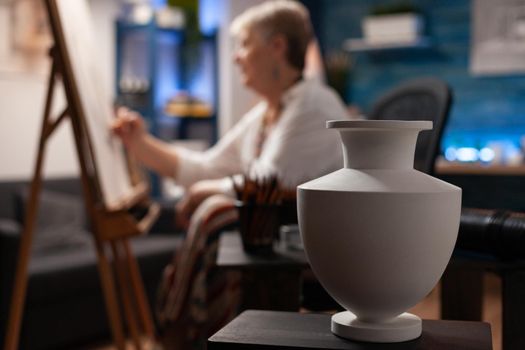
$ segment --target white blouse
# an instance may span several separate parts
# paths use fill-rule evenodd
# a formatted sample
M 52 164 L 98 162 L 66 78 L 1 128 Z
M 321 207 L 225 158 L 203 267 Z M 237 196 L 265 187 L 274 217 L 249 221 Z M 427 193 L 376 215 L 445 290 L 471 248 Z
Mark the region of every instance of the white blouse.
M 239 174 L 262 177 L 276 174 L 282 185 L 292 188 L 304 182 L 341 168 L 343 163 L 342 150 L 337 131 L 326 129 L 326 120 L 348 119 L 344 105 L 334 91 L 315 79 L 300 81 L 289 89 L 282 97 L 283 108 L 280 117 L 270 130 L 262 146 L 260 156 L 256 157 L 258 137 L 267 105 L 263 101 L 253 108 L 228 132 L 212 147 L 204 152 L 196 152 L 180 148 L 176 149 L 180 158 L 178 172 L 174 175 L 177 183 L 186 187 L 200 180 L 221 178 Z M 227 192 L 232 192 L 226 187 Z

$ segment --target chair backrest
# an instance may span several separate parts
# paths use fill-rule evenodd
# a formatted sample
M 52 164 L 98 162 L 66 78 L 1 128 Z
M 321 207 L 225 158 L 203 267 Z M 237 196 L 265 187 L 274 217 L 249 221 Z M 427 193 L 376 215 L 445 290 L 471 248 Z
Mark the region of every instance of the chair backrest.
M 433 174 L 435 161 L 439 153 L 441 137 L 448 117 L 452 100 L 452 92 L 448 85 L 443 81 L 436 78 L 427 77 L 414 79 L 403 82 L 387 92 L 375 102 L 368 116 L 369 119 L 380 120 L 429 120 L 433 121 L 433 130 L 425 131 L 421 132 L 418 138 L 415 154 L 415 168 L 428 174 Z

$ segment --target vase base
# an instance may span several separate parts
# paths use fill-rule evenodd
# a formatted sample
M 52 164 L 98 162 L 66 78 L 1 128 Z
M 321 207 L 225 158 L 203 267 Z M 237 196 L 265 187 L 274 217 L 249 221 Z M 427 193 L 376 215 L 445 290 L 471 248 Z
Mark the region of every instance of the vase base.
M 359 321 L 355 315 L 347 310 L 333 315 L 331 321 L 331 331 L 338 336 L 345 338 L 359 341 L 385 343 L 392 343 L 412 340 L 419 337 L 422 331 L 422 322 L 420 318 L 410 313 L 403 313 L 391 321 L 384 323 L 371 323 Z

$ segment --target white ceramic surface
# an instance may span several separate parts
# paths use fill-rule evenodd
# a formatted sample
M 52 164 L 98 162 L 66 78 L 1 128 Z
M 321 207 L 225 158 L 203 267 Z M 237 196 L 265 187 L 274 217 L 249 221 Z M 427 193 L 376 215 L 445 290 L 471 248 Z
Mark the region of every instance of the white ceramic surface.
M 340 336 L 366 341 L 395 342 L 413 339 L 421 334 L 421 321 L 416 317 L 418 324 L 402 322 L 399 316 L 427 295 L 439 280 L 449 260 L 457 237 L 461 204 L 461 189 L 413 169 L 413 159 L 417 136 L 420 130 L 431 129 L 433 123 L 425 121 L 332 121 L 327 123 L 327 128 L 335 128 L 340 132 L 344 151 L 344 168 L 298 187 L 298 212 L 300 229 L 306 252 L 312 268 L 321 283 L 334 299 L 357 318 L 348 324 L 341 324 L 338 319 L 349 319 L 347 314 L 332 317 L 332 330 Z M 391 332 L 395 323 L 398 331 Z

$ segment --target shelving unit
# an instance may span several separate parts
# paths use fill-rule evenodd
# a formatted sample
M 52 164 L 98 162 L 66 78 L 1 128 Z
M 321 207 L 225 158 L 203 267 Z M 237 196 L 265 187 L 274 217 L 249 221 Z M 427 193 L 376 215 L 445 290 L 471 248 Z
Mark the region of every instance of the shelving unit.
M 125 105 L 141 113 L 150 123 L 152 130 L 155 130 L 156 102 L 159 84 L 157 80 L 159 72 L 157 63 L 159 59 L 164 39 L 168 37 L 176 48 L 181 45 L 183 34 L 180 30 L 159 30 L 153 22 L 143 25 L 135 24 L 117 20 L 116 27 L 116 92 L 118 103 Z M 175 51 L 175 60 L 170 65 L 177 64 L 179 54 Z M 177 76 L 172 79 L 179 80 Z
M 151 132 L 168 140 L 191 138 L 192 123 L 208 126 L 207 142 L 211 144 L 216 140 L 217 81 L 216 77 L 217 73 L 216 40 L 215 35 L 203 35 L 196 41 L 189 43 L 182 30 L 161 28 L 153 21 L 143 26 L 122 21 L 116 21 L 116 91 L 118 102 L 141 113 L 148 120 Z M 179 97 L 178 105 L 188 112 L 181 114 L 170 113 L 167 107 L 170 100 Z M 188 101 L 198 99 L 199 105 L 189 104 Z M 165 128 L 173 128 L 171 138 Z M 195 106 L 200 111 L 197 117 L 193 112 Z M 181 96 L 188 96 L 188 100 L 181 101 Z M 206 116 L 203 115 L 203 110 L 207 110 Z
M 197 139 L 207 146 L 214 144 L 217 138 L 216 112 L 218 108 L 217 87 L 217 58 L 216 35 L 201 35 L 196 38 L 188 38 L 183 30 L 158 27 L 154 20 L 147 24 L 134 24 L 119 19 L 116 23 L 116 89 L 117 103 L 135 110 L 144 116 L 152 133 L 167 142 L 187 140 L 193 142 Z M 153 195 L 160 195 L 158 179 L 152 176 Z
M 358 38 L 348 39 L 343 42 L 343 49 L 350 52 L 376 52 L 388 50 L 413 49 L 425 49 L 431 47 L 431 40 L 427 37 L 421 37 L 416 40 L 409 42 L 376 43 L 372 43 L 364 39 Z

